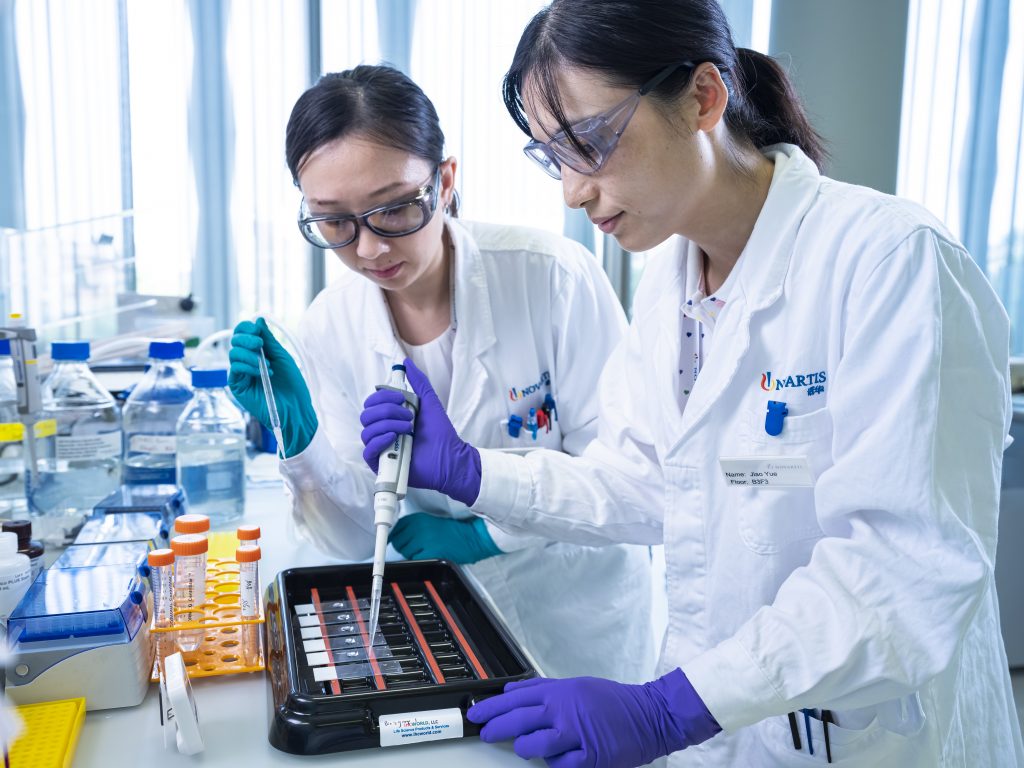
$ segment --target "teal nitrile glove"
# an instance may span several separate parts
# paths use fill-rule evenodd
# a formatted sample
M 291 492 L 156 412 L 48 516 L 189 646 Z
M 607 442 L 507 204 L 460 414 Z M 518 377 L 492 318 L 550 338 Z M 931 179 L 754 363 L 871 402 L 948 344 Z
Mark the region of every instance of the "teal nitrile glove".
M 389 541 L 405 558 L 414 560 L 439 558 L 462 564 L 473 563 L 502 553 L 488 533 L 485 522 L 482 518 L 461 520 L 422 513 L 415 513 L 399 519 L 391 531 Z
M 271 333 L 262 317 L 255 322 L 242 321 L 235 328 L 231 341 L 229 379 L 229 387 L 240 404 L 266 427 L 270 428 L 270 419 L 259 370 L 259 351 L 264 349 L 282 431 L 284 455 L 290 457 L 301 453 L 310 443 L 318 427 L 318 421 L 309 390 L 299 369 L 292 357 Z

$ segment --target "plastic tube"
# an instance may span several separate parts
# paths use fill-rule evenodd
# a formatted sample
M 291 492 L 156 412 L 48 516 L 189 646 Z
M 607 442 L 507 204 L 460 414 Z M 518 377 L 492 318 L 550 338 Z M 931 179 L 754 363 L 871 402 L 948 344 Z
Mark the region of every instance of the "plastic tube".
M 267 404 L 271 431 L 273 432 L 277 445 L 279 458 L 283 460 L 285 456 L 281 423 L 271 382 L 269 370 L 264 350 L 261 347 L 259 359 L 259 368 L 265 399 Z
M 173 622 L 173 583 L 175 555 L 171 549 L 158 549 L 148 552 L 148 563 L 150 567 L 150 576 L 153 594 L 153 613 L 155 627 L 169 627 Z
M 239 564 L 240 574 L 240 595 L 241 615 L 243 619 L 250 619 L 257 618 L 259 614 L 259 562 L 261 558 L 261 550 L 259 546 L 246 545 L 236 548 L 236 559 Z
M 261 550 L 259 546 L 246 545 L 236 548 L 236 560 L 239 564 L 240 574 L 240 606 L 242 619 L 256 619 L 259 615 L 260 589 L 259 584 L 259 562 L 261 558 Z M 258 624 L 243 625 L 243 660 L 248 665 L 258 664 L 259 659 Z
M 304 372 L 309 370 L 305 351 L 299 339 L 290 332 L 287 327 L 270 315 L 262 313 L 253 317 L 262 317 L 275 335 L 284 338 L 290 348 L 290 352 L 296 360 L 300 370 Z M 229 339 L 233 334 L 233 329 L 225 329 L 213 333 L 204 338 L 196 348 L 193 354 L 197 359 L 201 354 L 206 352 L 208 348 L 224 339 Z M 316 384 L 310 377 L 306 377 L 306 382 L 314 398 L 318 394 L 313 388 Z
M 208 349 L 224 339 L 229 339 L 233 334 L 233 329 L 223 329 L 223 330 L 212 333 L 202 339 L 193 352 L 193 356 L 197 358 L 208 351 Z
M 150 568 L 150 576 L 153 598 L 153 615 L 155 627 L 170 627 L 173 623 L 174 617 L 173 594 L 174 564 L 175 556 L 171 549 L 158 549 L 149 552 L 147 561 Z M 177 650 L 173 635 L 169 633 L 154 633 L 156 658 L 162 677 L 165 658 Z
M 201 607 L 205 601 L 206 566 L 208 547 L 207 537 L 201 534 L 183 534 L 171 539 L 171 548 L 175 555 L 174 596 L 175 624 L 201 621 L 205 617 Z M 180 631 L 178 642 L 180 649 L 185 653 L 195 651 L 203 639 L 204 629 Z

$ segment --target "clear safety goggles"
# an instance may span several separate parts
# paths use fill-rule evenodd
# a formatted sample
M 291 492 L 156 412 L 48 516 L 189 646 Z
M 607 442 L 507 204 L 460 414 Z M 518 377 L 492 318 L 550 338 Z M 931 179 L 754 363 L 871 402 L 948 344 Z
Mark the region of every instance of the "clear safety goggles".
M 582 155 L 564 130 L 557 133 L 547 142 L 530 141 L 524 148 L 524 153 L 554 179 L 561 179 L 561 168 L 563 164 L 580 174 L 593 175 L 605 164 L 617 145 L 639 104 L 640 98 L 650 92 L 680 67 L 694 68 L 693 62 L 687 61 L 670 65 L 662 70 L 627 98 L 607 111 L 581 121 L 571 126 L 572 133 L 585 151 Z
M 357 215 L 321 214 L 312 215 L 304 198 L 301 203 L 298 219 L 298 226 L 304 238 L 313 245 L 325 249 L 335 249 L 344 247 L 356 241 L 359 236 L 360 224 L 381 237 L 395 238 L 415 233 L 427 225 L 436 211 L 440 181 L 440 165 L 433 174 L 433 181 L 420 187 L 413 197 L 379 206 Z

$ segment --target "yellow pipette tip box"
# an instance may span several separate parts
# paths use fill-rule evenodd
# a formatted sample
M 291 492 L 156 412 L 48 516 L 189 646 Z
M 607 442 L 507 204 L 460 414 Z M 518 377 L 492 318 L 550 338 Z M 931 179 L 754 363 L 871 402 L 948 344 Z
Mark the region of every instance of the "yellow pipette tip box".
M 16 711 L 23 721 L 24 729 L 10 748 L 9 755 L 11 768 L 70 768 L 85 714 L 86 702 L 84 698 L 62 700 L 17 706 Z

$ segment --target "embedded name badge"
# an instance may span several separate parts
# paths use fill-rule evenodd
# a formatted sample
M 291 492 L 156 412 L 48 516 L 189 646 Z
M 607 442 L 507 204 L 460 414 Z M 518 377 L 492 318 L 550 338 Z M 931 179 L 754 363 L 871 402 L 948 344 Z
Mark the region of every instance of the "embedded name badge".
M 405 713 L 383 716 L 379 717 L 380 747 L 463 737 L 463 720 L 459 707 L 439 710 Z
M 719 462 L 727 484 L 735 486 L 746 486 L 770 488 L 813 487 L 814 480 L 806 457 L 774 456 L 759 456 L 757 457 L 720 457 Z

